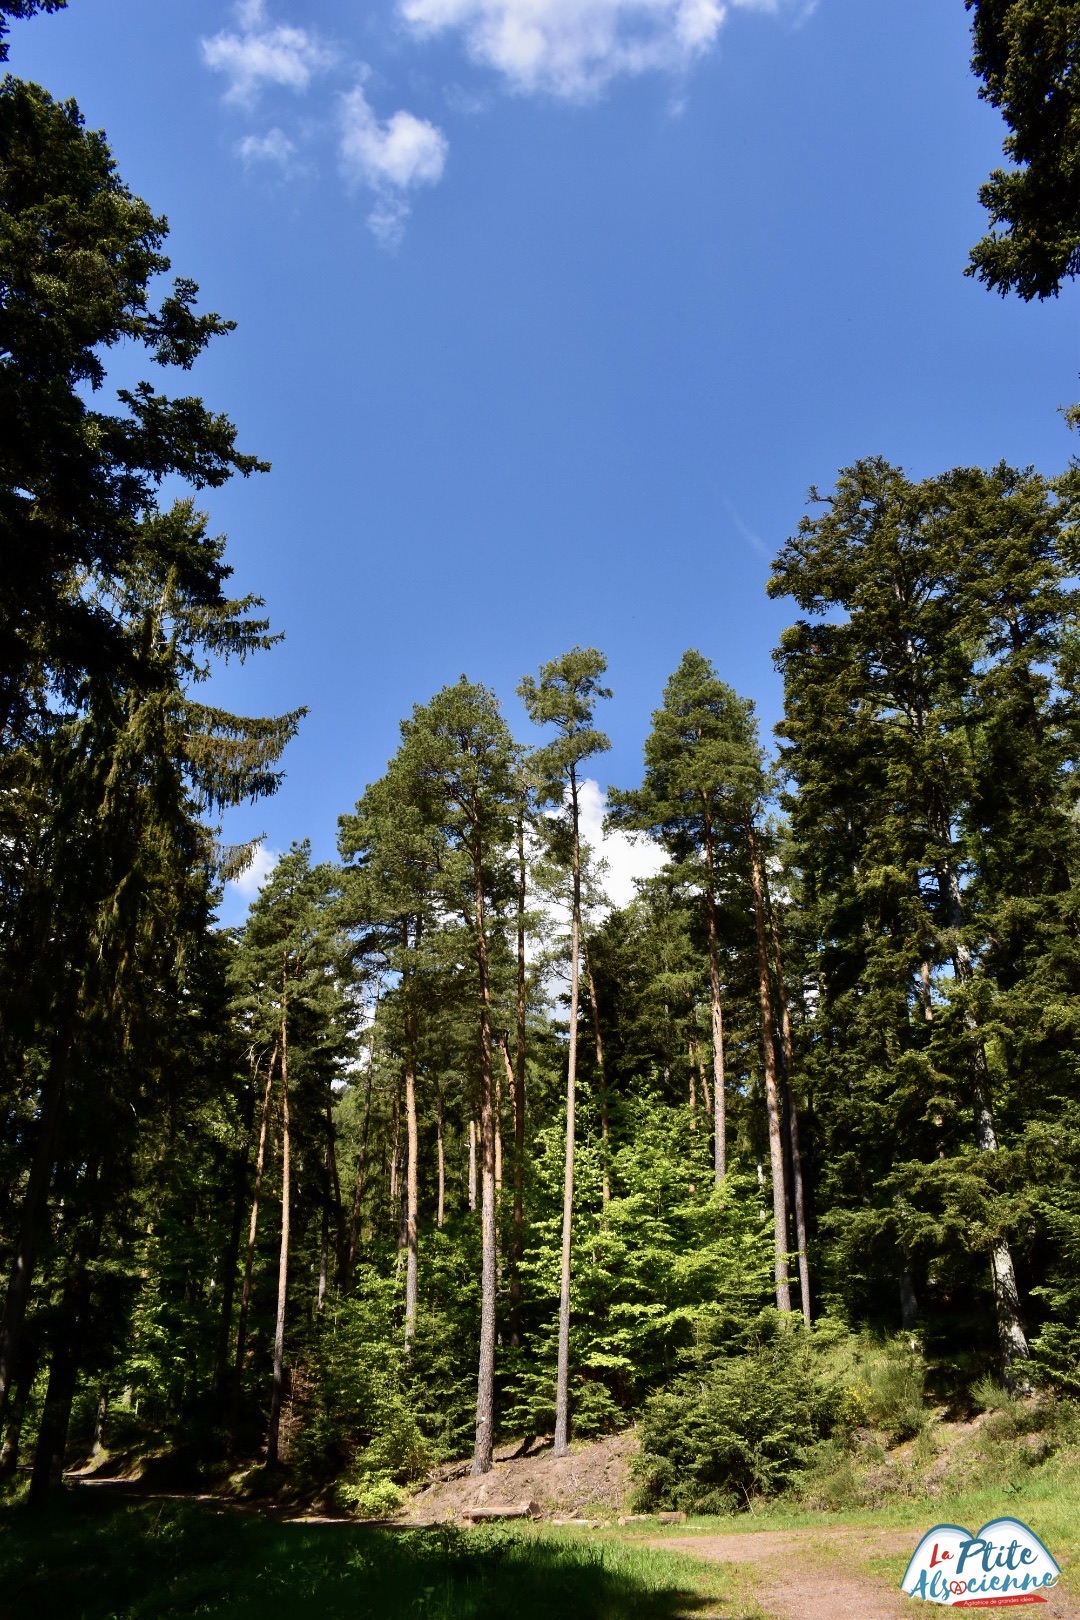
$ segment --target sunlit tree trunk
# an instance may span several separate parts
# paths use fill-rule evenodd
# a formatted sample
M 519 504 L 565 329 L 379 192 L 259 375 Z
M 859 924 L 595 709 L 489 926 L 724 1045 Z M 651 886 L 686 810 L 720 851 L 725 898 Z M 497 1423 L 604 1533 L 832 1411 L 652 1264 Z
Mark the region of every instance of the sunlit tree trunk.
M 770 907 L 769 924 L 777 997 L 779 1005 L 783 1082 L 792 1166 L 793 1194 L 801 1308 L 807 1326 L 811 1325 L 811 1311 L 804 1182 L 799 1137 L 798 1113 L 794 1092 L 793 1044 L 789 1008 L 783 971 L 783 964 L 775 918 Z
M 706 863 L 705 905 L 708 954 L 713 1065 L 714 1171 L 717 1185 L 725 1179 L 727 1165 L 726 1138 L 726 1097 L 722 999 L 719 969 L 715 890 L 715 858 L 713 830 L 708 808 L 708 796 L 704 795 L 706 806 L 704 817 L 704 840 Z
M 745 822 L 748 841 L 750 875 L 754 907 L 761 1024 L 761 1041 L 764 1067 L 772 1182 L 774 1233 L 774 1270 L 777 1307 L 784 1315 L 791 1312 L 791 1304 L 787 1257 L 788 1247 L 788 1216 L 784 1174 L 783 1130 L 776 1072 L 775 1022 L 770 982 L 769 959 L 760 857 L 752 819 Z
M 442 1231 L 445 1215 L 445 1132 L 444 1105 L 441 1087 L 436 1078 L 437 1165 L 437 1228 Z
M 265 1164 L 274 1071 L 278 1058 L 279 1046 L 275 1045 L 270 1057 L 262 1102 L 253 1191 L 238 1319 L 230 1425 L 230 1447 L 235 1447 L 238 1438 L 239 1410 L 246 1345 L 247 1327 L 250 1305 L 260 1197 Z
M 523 784 L 521 803 L 517 820 L 517 859 L 518 863 L 515 1055 L 512 1100 L 514 1135 L 514 1183 L 510 1256 L 510 1280 L 509 1340 L 512 1347 L 519 1348 L 522 1342 L 521 1321 L 522 1288 L 521 1283 L 521 1266 L 523 1251 L 525 1143 L 526 1018 L 527 1012 L 526 947 L 526 870 L 524 836 L 525 808 L 525 788 Z
M 281 1224 L 271 1400 L 268 1425 L 267 1448 L 267 1464 L 272 1467 L 279 1462 L 280 1419 L 284 1390 L 284 1346 L 289 1258 L 291 1208 L 291 1145 L 287 1053 L 287 1009 L 285 971 L 283 967 L 280 1048 L 282 1155 Z
M 580 838 L 578 788 L 575 768 L 571 767 L 569 777 L 571 794 L 572 838 L 571 993 L 570 997 L 565 1160 L 562 1226 L 559 1327 L 554 1452 L 555 1457 L 567 1456 L 569 1448 L 569 1343 L 573 1205 L 574 1201 L 576 1076 L 580 949 Z
M 481 1226 L 482 1236 L 480 1341 L 479 1345 L 475 1444 L 472 1472 L 476 1476 L 490 1471 L 493 1461 L 494 1433 L 494 1389 L 497 1265 L 496 1245 L 495 1134 L 490 984 L 487 942 L 483 860 L 477 807 L 474 799 L 472 813 L 474 833 L 473 856 L 474 887 L 473 914 L 478 975 L 480 1022 L 480 1070 Z
M 596 990 L 588 946 L 583 945 L 594 1038 L 599 1087 L 601 1122 L 602 1204 L 606 1208 L 611 1196 L 610 1159 L 610 1136 L 607 1080 Z

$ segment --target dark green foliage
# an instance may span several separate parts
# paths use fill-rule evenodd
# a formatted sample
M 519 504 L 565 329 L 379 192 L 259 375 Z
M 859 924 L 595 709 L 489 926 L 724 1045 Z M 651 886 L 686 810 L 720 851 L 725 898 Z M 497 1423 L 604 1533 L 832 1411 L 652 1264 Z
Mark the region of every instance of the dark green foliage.
M 990 216 L 991 232 L 973 247 L 968 272 L 1003 294 L 1013 290 L 1026 300 L 1057 295 L 1065 281 L 1080 271 L 1080 7 L 1075 0 L 964 0 L 973 13 L 974 71 L 981 80 L 980 96 L 1001 110 L 1010 131 L 1003 146 L 1014 167 L 995 171 L 980 190 L 980 200 Z

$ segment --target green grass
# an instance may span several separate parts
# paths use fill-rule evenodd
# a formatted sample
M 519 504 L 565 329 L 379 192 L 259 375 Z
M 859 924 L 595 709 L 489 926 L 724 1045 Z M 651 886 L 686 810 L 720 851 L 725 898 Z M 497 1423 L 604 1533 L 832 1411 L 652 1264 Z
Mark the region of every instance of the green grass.
M 730 1575 L 672 1553 L 607 1541 L 602 1544 L 532 1528 L 397 1530 L 333 1525 L 302 1525 L 173 1502 L 122 1506 L 68 1497 L 47 1518 L 33 1522 L 17 1509 L 0 1520 L 0 1618 L 64 1616 L 66 1620 L 139 1620 L 210 1615 L 220 1620 L 446 1620 L 582 1620 L 753 1620 L 759 1611 L 737 1591 Z
M 864 1528 L 882 1532 L 911 1530 L 910 1552 L 881 1556 L 848 1544 L 834 1555 L 898 1587 L 909 1559 L 921 1536 L 939 1522 L 957 1523 L 976 1533 L 988 1520 L 1011 1515 L 1029 1525 L 1049 1549 L 1063 1569 L 1062 1589 L 1072 1593 L 1080 1592 L 1080 1469 L 1071 1458 L 1068 1466 L 1033 1470 L 1027 1479 L 929 1498 L 896 1498 L 870 1508 L 829 1511 L 802 1507 L 782 1500 L 758 1504 L 754 1512 L 723 1518 L 691 1516 L 686 1526 L 658 1529 L 645 1526 L 627 1526 L 621 1536 L 637 1530 L 650 1536 L 695 1533 L 694 1527 L 725 1535 L 767 1530 L 826 1530 L 830 1528 Z M 827 1542 L 822 1542 L 820 1550 L 830 1556 Z

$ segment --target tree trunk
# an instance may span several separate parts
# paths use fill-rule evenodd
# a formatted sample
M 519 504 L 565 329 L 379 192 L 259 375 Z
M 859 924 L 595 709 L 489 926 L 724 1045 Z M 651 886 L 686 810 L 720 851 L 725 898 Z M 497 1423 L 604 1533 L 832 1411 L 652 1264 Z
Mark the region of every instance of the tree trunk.
M 243 1142 L 236 1155 L 230 1229 L 222 1261 L 222 1297 L 218 1320 L 218 1333 L 214 1359 L 214 1403 L 219 1416 L 224 1419 L 229 1409 L 230 1389 L 230 1352 L 232 1317 L 246 1197 L 246 1187 L 254 1110 L 255 1088 L 257 1081 L 257 1059 L 253 1065 L 252 1080 L 245 1109 Z
M 503 1180 L 503 1150 L 501 1117 L 503 1100 L 502 1079 L 496 1066 L 495 1079 L 494 1118 L 494 1165 L 496 1201 L 498 1206 L 500 1200 Z M 511 1071 L 508 1066 L 508 1078 Z
M 372 1061 L 368 1071 L 359 1157 L 350 1218 L 348 1250 L 344 1278 L 345 1287 L 351 1284 L 360 1237 L 362 1206 L 368 1155 L 368 1142 L 374 1061 L 374 1038 L 372 1044 Z
M 406 1243 L 407 1251 L 404 1338 L 406 1357 L 410 1352 L 415 1333 L 418 1293 L 418 1126 L 417 1117 L 415 1044 L 410 1030 L 407 1036 L 409 1050 L 405 1080 L 407 1161 L 406 1172 Z
M 998 1331 L 1006 1384 L 1019 1391 L 1030 1387 L 1024 1368 L 1031 1356 L 1023 1325 L 1013 1262 L 1008 1242 L 1000 1237 L 989 1250 Z M 990 1079 L 984 1044 L 976 1016 L 969 1003 L 963 1008 L 963 1019 L 969 1042 L 976 1146 L 980 1154 L 997 1152 L 997 1140 L 992 1108 Z M 970 986 L 974 978 L 971 950 L 960 934 L 963 924 L 963 901 L 958 872 L 952 860 L 948 859 L 939 878 L 939 893 L 943 883 L 954 940 L 952 956 L 955 978 L 962 987 Z
M 278 1047 L 275 1045 L 270 1057 L 262 1104 L 254 1183 L 238 1321 L 236 1357 L 234 1367 L 232 1402 L 229 1430 L 229 1452 L 234 1451 L 238 1441 L 239 1414 L 246 1343 L 247 1326 L 251 1296 L 259 1205 L 265 1162 L 268 1127 L 275 1064 L 278 1059 Z
M 570 767 L 572 826 L 571 987 L 567 1087 L 567 1102 L 561 1261 L 559 1327 L 554 1452 L 555 1457 L 567 1456 L 569 1449 L 569 1345 L 575 1134 L 577 1035 L 579 986 L 580 896 L 580 853 L 578 792 L 575 769 Z
M 512 1348 L 520 1348 L 522 1341 L 521 1314 L 522 1301 L 521 1268 L 523 1253 L 525 1138 L 526 1020 L 527 1016 L 526 943 L 525 916 L 526 894 L 526 870 L 524 845 L 525 789 L 523 784 L 522 805 L 517 824 L 518 884 L 517 907 L 517 963 L 514 1086 L 512 1092 L 514 1131 L 514 1187 L 510 1252 L 510 1279 L 509 1340 Z
M 481 1282 L 482 1292 L 475 1437 L 472 1475 L 480 1475 L 490 1471 L 493 1461 L 494 1431 L 494 1387 L 497 1271 L 495 1185 L 495 1137 L 490 986 L 486 931 L 486 912 L 483 879 L 483 854 L 475 801 L 472 808 L 473 834 L 474 922 L 479 991 L 480 1032 L 481 1168 L 482 1252 Z
M 717 1186 L 725 1179 L 727 1164 L 726 1141 L 726 1101 L 722 1003 L 718 956 L 715 892 L 715 857 L 711 819 L 706 809 L 704 820 L 707 880 L 705 891 L 705 904 L 708 948 L 713 1069 L 714 1160 L 714 1175 Z
M 267 1465 L 274 1468 L 279 1460 L 280 1417 L 284 1391 L 284 1346 L 289 1254 L 291 1206 L 291 1148 L 287 1061 L 287 1013 L 285 979 L 283 968 L 280 1064 L 281 1078 L 282 1164 L 281 1225 L 272 1384 L 267 1440 Z
M 791 1156 L 800 1297 L 803 1316 L 807 1326 L 812 1325 L 804 1183 L 799 1136 L 798 1116 L 793 1085 L 793 1046 L 789 1008 L 783 972 L 783 964 L 775 918 L 770 905 L 769 929 L 780 1014 L 781 1051 L 785 1106 Z
M 58 1341 L 53 1351 L 45 1400 L 37 1438 L 27 1506 L 31 1512 L 38 1512 L 44 1507 L 52 1490 L 61 1484 L 70 1418 L 78 1374 L 79 1313 L 77 1311 L 61 1324 Z
M 583 941 L 583 946 L 592 1019 L 599 1085 L 601 1120 L 602 1196 L 602 1205 L 606 1208 L 611 1198 L 609 1113 L 607 1082 L 595 984 L 588 945 Z
M 22 1429 L 29 1396 L 37 1373 L 40 1347 L 35 1334 L 23 1336 L 19 1366 L 13 1384 L 13 1392 L 8 1404 L 7 1419 L 0 1448 L 0 1481 L 14 1475 L 18 1466 Z
M 761 1039 L 764 1066 L 773 1196 L 775 1292 L 778 1310 L 786 1315 L 791 1311 L 787 1237 L 788 1217 L 784 1178 L 783 1132 L 777 1082 L 774 1032 L 775 1024 L 770 982 L 769 959 L 764 908 L 762 870 L 752 819 L 745 822 L 748 841 L 750 873 L 754 906 L 761 1021 Z
M 470 1116 L 469 1121 L 469 1151 L 468 1174 L 468 1205 L 470 1212 L 475 1211 L 477 1199 L 477 1133 L 475 1120 Z
M 66 1090 L 78 993 L 69 985 L 63 1001 L 61 1016 L 54 1035 L 47 1074 L 40 1101 L 37 1141 L 23 1202 L 0 1330 L 0 1428 L 4 1423 L 12 1380 L 18 1363 L 38 1246 L 46 1220 L 62 1105 Z
M 442 1230 L 445 1212 L 445 1184 L 444 1105 L 441 1087 L 436 1078 L 437 1169 L 437 1229 Z

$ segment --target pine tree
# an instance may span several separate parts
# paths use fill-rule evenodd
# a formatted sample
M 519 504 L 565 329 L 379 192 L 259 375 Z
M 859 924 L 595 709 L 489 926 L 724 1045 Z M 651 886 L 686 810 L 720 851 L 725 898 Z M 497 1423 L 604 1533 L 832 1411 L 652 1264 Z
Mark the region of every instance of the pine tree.
M 554 826 L 567 848 L 571 880 L 570 1005 L 558 1356 L 556 1398 L 555 1456 L 567 1455 L 569 1444 L 569 1352 L 578 1016 L 582 897 L 582 853 L 580 833 L 579 772 L 584 761 L 611 746 L 606 736 L 592 725 L 595 702 L 611 695 L 601 684 L 607 661 L 595 648 L 577 648 L 541 666 L 539 678 L 525 677 L 517 688 L 531 720 L 537 725 L 554 724 L 560 735 L 531 756 L 542 798 L 563 808 Z

